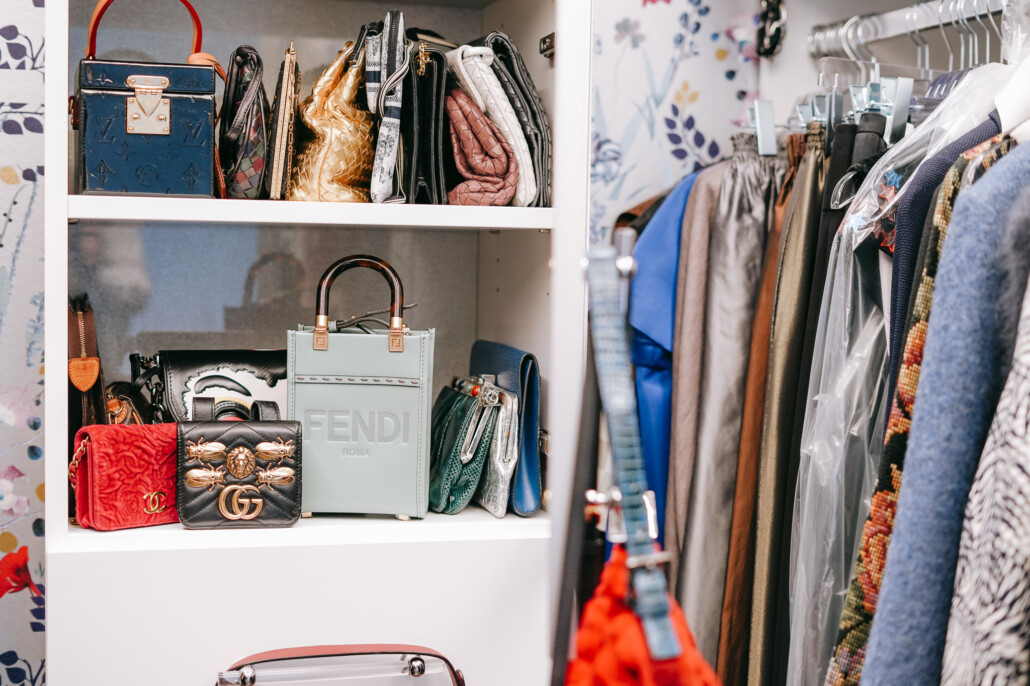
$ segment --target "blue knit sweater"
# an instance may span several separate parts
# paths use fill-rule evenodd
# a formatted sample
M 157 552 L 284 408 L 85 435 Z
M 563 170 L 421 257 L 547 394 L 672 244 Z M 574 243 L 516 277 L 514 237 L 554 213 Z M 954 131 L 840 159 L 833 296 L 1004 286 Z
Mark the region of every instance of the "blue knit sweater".
M 939 684 L 964 512 L 972 482 L 1002 387 L 1003 345 L 997 305 L 1002 287 L 1002 237 L 1013 202 L 1030 182 L 1030 144 L 1014 149 L 957 199 L 940 261 L 894 529 L 861 681 L 863 686 Z
M 945 147 L 921 164 L 906 188 L 897 208 L 892 271 L 889 350 L 890 372 L 887 398 L 893 398 L 900 366 L 904 342 L 907 308 L 915 275 L 916 259 L 927 216 L 936 198 L 936 189 L 943 181 L 948 171 L 960 154 L 1000 133 L 1001 125 L 997 111 L 993 111 L 987 119 Z

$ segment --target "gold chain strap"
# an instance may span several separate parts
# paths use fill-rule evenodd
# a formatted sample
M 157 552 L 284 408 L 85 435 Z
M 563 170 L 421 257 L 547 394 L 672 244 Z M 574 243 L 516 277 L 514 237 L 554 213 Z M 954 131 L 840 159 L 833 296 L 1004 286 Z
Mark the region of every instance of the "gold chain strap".
M 418 55 L 416 59 L 418 64 L 417 73 L 418 76 L 425 76 L 426 71 L 426 67 L 430 59 L 427 50 L 428 46 L 425 41 L 420 41 Z
M 75 490 L 77 481 L 76 472 L 78 466 L 85 452 L 87 446 L 90 441 L 90 436 L 87 434 L 81 441 L 79 446 L 76 450 L 69 465 L 68 470 L 69 481 L 73 490 Z

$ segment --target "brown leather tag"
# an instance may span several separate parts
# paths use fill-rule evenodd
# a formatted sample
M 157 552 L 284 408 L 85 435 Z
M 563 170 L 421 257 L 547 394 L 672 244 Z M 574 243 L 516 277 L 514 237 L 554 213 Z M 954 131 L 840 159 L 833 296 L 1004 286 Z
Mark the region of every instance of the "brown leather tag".
M 74 358 L 70 359 L 68 364 L 69 372 L 69 377 L 73 385 L 80 391 L 85 392 L 89 390 L 96 382 L 99 376 L 100 370 L 100 359 L 96 357 L 86 357 L 84 358 Z

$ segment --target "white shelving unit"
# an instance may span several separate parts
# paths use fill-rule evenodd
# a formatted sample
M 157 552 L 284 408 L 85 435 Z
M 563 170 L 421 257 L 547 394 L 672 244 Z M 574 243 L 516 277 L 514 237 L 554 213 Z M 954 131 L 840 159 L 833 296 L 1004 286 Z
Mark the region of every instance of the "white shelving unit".
M 227 224 L 337 226 L 437 230 L 471 229 L 476 230 L 550 230 L 554 225 L 554 210 L 550 208 L 432 206 L 399 204 L 381 205 L 319 202 L 290 203 L 255 200 L 230 200 L 127 196 L 93 196 L 71 195 L 68 199 L 68 216 L 69 220 L 99 222 L 186 222 Z
M 406 3 L 331 0 L 199 0 L 195 4 L 205 23 L 204 48 L 225 60 L 237 44 L 254 44 L 265 58 L 266 89 L 274 82 L 282 49 L 293 39 L 300 57 L 305 96 L 318 72 L 360 25 L 400 7 L 409 25 L 438 29 L 459 42 L 502 29 L 518 42 L 551 116 L 554 141 L 553 208 L 470 208 L 68 195 L 71 136 L 65 112 L 94 0 L 50 0 L 47 5 L 46 238 L 46 437 L 47 655 L 49 683 L 56 686 L 138 683 L 160 686 L 208 686 L 219 671 L 246 654 L 279 647 L 340 643 L 393 642 L 429 645 L 449 656 L 472 686 L 543 685 L 549 676 L 553 597 L 564 534 L 584 361 L 586 305 L 580 262 L 588 238 L 590 9 L 578 0 L 417 0 Z M 314 517 L 285 530 L 185 531 L 178 524 L 117 532 L 92 532 L 69 524 L 67 506 L 67 382 L 63 363 L 67 347 L 66 301 L 72 264 L 81 258 L 83 236 L 111 237 L 104 250 L 128 238 L 146 244 L 153 226 L 199 261 L 215 240 L 244 232 L 260 246 L 304 243 L 314 277 L 331 261 L 367 243 L 400 253 L 430 314 L 461 302 L 465 325 L 438 328 L 435 386 L 444 384 L 442 374 L 463 363 L 472 338 L 499 340 L 537 353 L 544 375 L 543 424 L 551 432 L 548 511 L 531 518 L 494 518 L 475 506 L 454 517 L 435 515 L 411 523 L 372 517 Z M 171 61 L 187 41 L 189 27 L 177 2 L 114 2 L 100 30 L 100 55 L 113 46 L 113 59 Z M 205 330 L 200 313 L 171 299 L 166 309 L 179 331 Z M 126 270 L 154 276 L 155 258 L 143 250 L 125 258 Z M 536 53 L 538 38 L 557 30 L 561 40 L 553 63 Z M 203 287 L 192 272 L 181 274 L 182 294 Z M 468 262 L 453 270 L 448 253 Z

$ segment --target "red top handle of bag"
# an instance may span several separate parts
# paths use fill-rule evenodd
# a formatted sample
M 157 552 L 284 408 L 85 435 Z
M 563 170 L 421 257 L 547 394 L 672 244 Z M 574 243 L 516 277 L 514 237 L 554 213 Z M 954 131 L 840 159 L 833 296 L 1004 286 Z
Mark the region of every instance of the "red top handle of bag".
M 95 59 L 97 29 L 103 16 L 114 0 L 99 0 L 94 10 L 89 24 L 86 54 L 86 59 Z M 200 17 L 195 9 L 188 0 L 179 0 L 190 13 L 193 25 L 193 37 L 191 53 L 201 53 L 203 32 Z
M 328 317 L 329 291 L 336 277 L 349 269 L 358 268 L 371 268 L 382 274 L 389 284 L 391 297 L 390 310 L 390 331 L 389 348 L 390 352 L 403 352 L 403 334 L 404 326 L 402 317 L 403 305 L 403 287 L 399 276 L 392 266 L 380 258 L 369 255 L 353 255 L 338 260 L 327 269 L 320 279 L 317 288 L 316 323 L 313 344 L 315 350 L 328 350 Z

